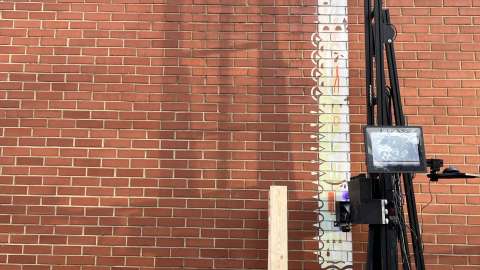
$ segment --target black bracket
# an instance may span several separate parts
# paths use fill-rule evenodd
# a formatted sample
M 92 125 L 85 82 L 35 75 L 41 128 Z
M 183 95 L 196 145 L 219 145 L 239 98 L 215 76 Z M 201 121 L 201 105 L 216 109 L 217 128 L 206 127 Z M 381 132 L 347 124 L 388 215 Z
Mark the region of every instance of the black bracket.
M 439 159 L 428 159 L 427 162 L 427 166 L 431 169 L 429 174 L 427 174 L 427 176 L 430 180 L 435 182 L 439 180 L 440 179 L 456 179 L 475 178 L 479 178 L 480 176 L 478 175 L 464 173 L 453 167 L 449 167 L 444 169 L 442 173 L 438 173 L 443 165 L 443 160 Z
M 395 28 L 390 24 L 384 24 L 383 27 L 383 43 L 392 43 L 395 39 L 396 35 Z
M 372 183 L 373 180 L 364 174 L 359 175 L 351 178 L 348 184 L 350 202 L 340 201 L 336 202 L 336 220 L 334 224 L 336 227 L 340 227 L 344 231 L 350 231 L 351 224 L 388 224 L 389 220 L 387 206 L 387 201 L 384 199 L 373 199 Z
M 351 206 L 349 201 L 338 201 L 335 203 L 336 221 L 334 221 L 334 226 L 336 227 L 340 227 L 343 232 L 350 232 L 351 230 Z

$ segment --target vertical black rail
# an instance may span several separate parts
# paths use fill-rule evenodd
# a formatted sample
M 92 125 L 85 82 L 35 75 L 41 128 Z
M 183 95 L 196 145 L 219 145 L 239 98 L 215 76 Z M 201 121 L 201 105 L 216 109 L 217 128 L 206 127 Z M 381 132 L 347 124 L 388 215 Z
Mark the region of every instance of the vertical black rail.
M 375 0 L 374 9 L 374 28 L 375 50 L 375 60 L 377 100 L 377 124 L 380 126 L 386 125 L 387 121 L 387 114 L 388 104 L 384 101 L 386 101 L 386 87 L 384 69 L 384 54 L 382 20 L 382 0 Z
M 365 86 L 367 114 L 367 125 L 375 125 L 375 119 L 373 83 L 373 59 L 372 49 L 373 45 L 372 20 L 371 0 L 365 0 L 364 5 L 364 11 L 365 55 L 365 74 L 366 84 Z M 377 264 L 382 260 L 382 254 L 378 250 L 378 244 L 381 240 L 380 235 L 380 226 L 370 224 L 368 232 L 367 270 L 381 270 L 381 264 Z M 372 180 L 373 190 L 375 190 L 376 183 Z
M 388 66 L 390 83 L 391 91 L 391 95 L 393 103 L 393 109 L 395 118 L 395 122 L 397 126 L 405 126 L 405 119 L 402 108 L 401 104 L 401 100 L 399 86 L 398 74 L 396 64 L 395 52 L 393 42 L 393 36 L 392 39 L 388 40 L 385 47 L 386 49 L 387 62 Z M 384 10 L 384 20 L 386 25 L 391 25 L 390 19 L 390 15 L 388 10 Z
M 411 229 L 412 242 L 417 270 L 425 270 L 425 266 L 421 233 L 419 226 L 417 213 L 416 208 L 416 202 L 414 194 L 412 174 L 403 174 L 404 191 L 406 198 L 408 212 L 409 222 Z
M 375 72 L 376 78 L 375 83 L 377 102 L 377 126 L 383 126 L 388 124 L 387 114 L 388 107 L 388 103 L 386 95 L 386 87 L 384 65 L 384 54 L 382 18 L 383 16 L 382 0 L 374 0 L 373 21 L 374 45 L 375 49 Z M 381 255 L 381 269 L 396 269 L 395 261 L 391 256 L 394 252 L 396 256 L 396 239 L 392 244 L 392 231 L 389 225 L 381 225 L 375 226 L 374 230 L 379 230 L 380 240 L 375 246 Z M 389 199 L 387 195 L 389 192 L 389 177 L 382 173 L 379 177 L 379 189 L 376 195 L 383 199 Z M 395 248 L 395 252 L 391 251 Z
M 416 209 L 416 203 L 413 185 L 413 178 L 411 174 L 405 173 L 403 177 L 404 190 L 407 204 L 408 217 L 409 221 L 412 243 L 417 270 L 425 270 L 425 266 L 421 233 L 419 226 L 417 210 Z M 395 53 L 393 42 L 386 45 L 387 61 L 392 68 L 390 68 L 390 73 L 392 92 L 392 96 L 394 107 L 395 121 L 397 126 L 405 126 L 405 116 L 404 116 L 401 104 L 401 98 L 398 83 L 398 77 L 395 62 L 396 64 Z
M 366 95 L 367 117 L 367 125 L 373 125 L 375 121 L 374 114 L 374 101 L 372 73 L 373 69 L 372 52 L 373 37 L 372 32 L 371 1 L 369 0 L 365 0 L 364 7 L 364 21 L 365 45 L 365 62 L 366 92 L 365 90 Z
M 390 88 L 390 104 L 394 114 L 395 124 L 403 126 L 405 121 L 401 104 L 399 88 L 398 74 L 396 66 L 395 53 L 393 44 L 394 38 L 393 36 L 391 39 L 387 39 L 385 47 L 389 74 Z M 397 210 L 398 224 L 397 234 L 399 241 L 399 245 L 402 252 L 402 264 L 404 270 L 410 270 L 411 261 L 409 256 L 410 254 L 407 238 L 406 227 L 404 213 L 402 204 L 400 203 Z M 390 15 L 388 10 L 384 10 L 384 23 L 388 26 L 390 26 Z M 415 233 L 412 230 L 412 240 Z M 392 121 L 392 117 L 390 116 L 390 121 Z M 415 249 L 414 251 L 415 255 L 417 252 Z M 400 193 L 400 190 L 396 191 Z M 417 257 L 415 257 L 416 261 Z
M 373 73 L 373 58 L 375 54 L 374 49 L 373 31 L 372 22 L 373 18 L 372 5 L 371 0 L 365 0 L 364 7 L 365 40 L 365 51 L 366 83 L 366 94 L 367 116 L 367 125 L 375 125 L 375 109 L 374 98 L 375 94 L 374 90 Z M 383 266 L 382 261 L 383 254 L 379 251 L 378 243 L 381 243 L 381 225 L 370 224 L 368 234 L 369 237 L 368 242 L 368 249 L 367 270 L 381 270 Z M 372 181 L 372 190 L 375 192 L 378 188 L 378 181 Z
M 416 203 L 413 186 L 413 179 L 412 174 L 406 172 L 403 176 L 404 189 L 407 205 L 408 216 L 409 220 L 412 243 L 417 270 L 425 270 L 425 266 L 421 233 L 419 226 L 418 217 L 416 209 Z M 395 52 L 393 40 L 386 42 L 386 51 L 389 73 L 391 90 L 391 94 L 396 126 L 405 126 L 405 118 L 402 107 L 396 63 Z M 386 24 L 390 24 L 390 17 L 387 10 L 385 13 L 385 20 Z

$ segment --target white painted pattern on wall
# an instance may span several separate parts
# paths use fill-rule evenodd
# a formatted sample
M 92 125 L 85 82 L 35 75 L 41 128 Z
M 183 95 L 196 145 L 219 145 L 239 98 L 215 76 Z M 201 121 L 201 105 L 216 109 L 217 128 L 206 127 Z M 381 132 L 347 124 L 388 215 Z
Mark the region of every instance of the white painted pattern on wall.
M 319 224 L 319 245 L 318 258 L 322 269 L 352 269 L 352 244 L 351 233 L 346 233 L 334 226 L 335 214 L 334 208 L 336 197 L 341 196 L 341 191 L 346 188 L 346 184 L 350 176 L 350 158 L 349 117 L 348 96 L 349 92 L 348 85 L 348 35 L 347 12 L 347 0 L 318 0 L 318 13 L 317 32 L 312 35 L 312 42 L 316 48 L 312 53 L 312 60 L 315 66 L 312 70 L 312 77 L 316 83 L 311 92 L 312 97 L 318 102 L 318 120 L 318 132 L 317 136 L 319 143 L 318 149 L 319 157 L 318 186 L 319 190 Z

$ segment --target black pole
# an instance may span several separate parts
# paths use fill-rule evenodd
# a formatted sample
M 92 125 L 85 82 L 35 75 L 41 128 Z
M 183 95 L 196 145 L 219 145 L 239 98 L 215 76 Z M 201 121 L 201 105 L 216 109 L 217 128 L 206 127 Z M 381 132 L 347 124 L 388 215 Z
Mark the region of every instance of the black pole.
M 367 125 L 375 125 L 374 101 L 373 66 L 374 46 L 372 27 L 372 13 L 371 0 L 365 0 L 364 5 L 364 15 L 365 37 L 365 57 L 366 95 L 367 117 Z M 378 243 L 381 243 L 381 225 L 370 224 L 369 227 L 368 237 L 367 264 L 367 270 L 382 270 L 382 264 L 377 263 L 382 261 L 383 254 L 379 251 Z M 372 181 L 372 190 L 377 190 L 378 181 Z
M 386 125 L 387 121 L 387 115 L 386 113 L 388 105 L 385 101 L 386 100 L 385 95 L 386 86 L 385 82 L 384 65 L 383 35 L 382 22 L 382 0 L 375 0 L 374 11 L 374 28 L 375 50 L 375 59 L 377 100 L 377 124 L 380 126 Z
M 416 203 L 413 186 L 413 179 L 412 174 L 406 173 L 403 176 L 404 191 L 406 197 L 408 216 L 409 220 L 412 243 L 417 270 L 425 270 L 423 247 L 420 228 L 419 229 L 418 217 L 416 209 Z M 392 40 L 387 40 L 386 47 L 386 53 L 390 79 L 392 103 L 393 103 L 393 109 L 395 117 L 395 122 L 397 126 L 405 126 L 405 118 L 401 104 L 401 97 L 399 88 L 398 75 L 396 66 L 395 51 L 392 38 Z M 385 10 L 385 20 L 386 24 L 390 24 L 390 19 L 389 12 Z
M 366 95 L 367 117 L 367 125 L 374 125 L 374 110 L 373 108 L 374 104 L 373 86 L 374 88 L 372 77 L 373 66 L 372 55 L 372 49 L 373 39 L 372 33 L 371 0 L 365 0 L 364 7 L 364 21 L 365 31 L 364 29 L 365 37 L 365 60 L 366 92 L 365 90 Z
M 404 191 L 406 198 L 408 212 L 409 222 L 411 229 L 412 242 L 417 270 L 425 270 L 425 266 L 421 233 L 419 226 L 417 213 L 416 208 L 416 203 L 414 194 L 412 174 L 403 174 Z
M 393 42 L 393 36 L 392 39 L 387 40 L 386 47 L 385 45 L 386 51 L 388 68 L 389 72 L 391 92 L 391 96 L 393 104 L 393 109 L 395 118 L 395 122 L 397 126 L 405 126 L 405 119 L 402 108 L 401 104 L 401 100 L 399 87 L 398 74 L 396 64 L 396 60 L 394 47 Z M 384 10 L 385 23 L 390 26 L 390 15 L 388 10 Z
M 388 115 L 389 101 L 386 95 L 386 89 L 384 63 L 383 24 L 383 16 L 382 0 L 375 0 L 374 5 L 374 26 L 375 64 L 377 107 L 377 125 L 384 126 L 389 124 Z M 382 269 L 397 270 L 397 238 L 393 225 L 380 225 L 378 229 L 380 230 L 380 241 L 377 245 L 382 256 L 381 261 Z M 386 199 L 390 203 L 392 200 L 392 178 L 385 174 L 381 174 L 379 177 L 379 183 L 380 187 L 379 194 L 381 199 Z

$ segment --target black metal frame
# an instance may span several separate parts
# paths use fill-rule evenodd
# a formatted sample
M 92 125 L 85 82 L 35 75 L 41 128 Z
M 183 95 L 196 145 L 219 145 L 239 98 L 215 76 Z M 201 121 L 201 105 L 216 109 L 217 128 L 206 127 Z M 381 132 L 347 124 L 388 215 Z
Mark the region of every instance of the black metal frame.
M 422 240 L 419 226 L 412 180 L 412 174 L 407 173 L 401 174 L 370 174 L 368 177 L 372 186 L 373 199 L 387 200 L 387 205 L 389 224 L 369 224 L 368 254 L 367 270 L 396 270 L 398 266 L 397 250 L 400 246 L 403 270 L 411 270 L 410 254 L 407 237 L 407 227 L 403 212 L 402 192 L 400 186 L 400 179 L 403 178 L 403 191 L 406 199 L 410 231 L 411 235 L 416 270 L 425 270 Z M 391 24 L 388 10 L 382 9 L 382 0 L 364 0 L 365 32 L 366 95 L 367 113 L 367 125 L 372 126 L 405 126 L 405 118 L 402 107 L 393 41 L 395 37 L 395 29 Z M 389 78 L 389 86 L 386 81 L 384 62 L 386 56 Z

